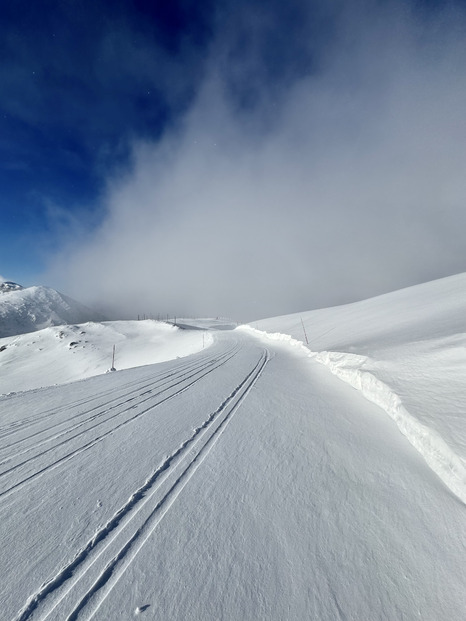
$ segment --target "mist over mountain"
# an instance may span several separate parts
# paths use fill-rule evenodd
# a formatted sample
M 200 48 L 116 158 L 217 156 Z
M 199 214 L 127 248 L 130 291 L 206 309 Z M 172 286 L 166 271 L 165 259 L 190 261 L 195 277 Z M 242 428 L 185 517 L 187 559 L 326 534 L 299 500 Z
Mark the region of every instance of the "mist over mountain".
M 36 331 L 50 326 L 104 320 L 104 316 L 69 297 L 49 287 L 37 286 L 25 288 L 11 281 L 3 281 L 0 285 L 0 337 L 4 337 Z

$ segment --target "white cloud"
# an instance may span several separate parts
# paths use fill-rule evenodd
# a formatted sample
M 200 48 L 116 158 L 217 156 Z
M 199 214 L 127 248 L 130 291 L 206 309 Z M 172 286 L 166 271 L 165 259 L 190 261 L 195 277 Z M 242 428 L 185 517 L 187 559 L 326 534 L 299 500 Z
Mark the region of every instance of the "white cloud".
M 264 109 L 239 113 L 226 93 L 225 83 L 214 60 L 212 72 L 183 123 L 157 143 L 135 143 L 132 166 L 122 178 L 110 181 L 106 199 L 107 219 L 91 237 L 76 247 L 70 245 L 57 261 L 52 276 L 64 290 L 87 302 L 112 307 L 116 315 L 163 312 L 234 316 L 242 320 L 345 302 L 465 269 L 463 233 L 466 228 L 466 181 L 462 165 L 466 159 L 466 78 L 463 69 L 466 58 L 466 44 L 453 28 L 443 28 L 444 38 L 430 25 L 421 26 L 404 13 L 375 14 L 346 16 L 341 29 L 338 49 L 332 49 L 319 73 L 293 83 L 279 101 L 275 121 L 264 123 Z

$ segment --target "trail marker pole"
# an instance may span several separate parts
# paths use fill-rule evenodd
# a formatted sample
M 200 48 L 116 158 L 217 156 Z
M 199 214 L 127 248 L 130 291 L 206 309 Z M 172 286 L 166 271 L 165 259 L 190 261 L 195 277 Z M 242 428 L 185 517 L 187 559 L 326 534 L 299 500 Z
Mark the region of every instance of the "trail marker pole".
M 306 344 L 309 344 L 307 335 L 304 324 L 303 320 L 301 317 L 301 321 L 304 334 L 305 338 Z
M 116 370 L 114 366 L 115 358 L 115 345 L 113 345 L 112 363 L 111 370 L 114 371 Z

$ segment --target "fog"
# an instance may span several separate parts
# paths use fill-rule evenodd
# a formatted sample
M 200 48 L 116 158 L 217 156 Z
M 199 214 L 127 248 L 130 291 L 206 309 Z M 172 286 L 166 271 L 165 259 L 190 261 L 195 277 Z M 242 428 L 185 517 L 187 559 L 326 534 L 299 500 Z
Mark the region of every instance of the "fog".
M 430 19 L 397 8 L 393 3 L 375 8 L 372 3 L 362 3 L 359 11 L 342 10 L 334 17 L 333 36 L 319 48 L 318 61 L 307 74 L 291 75 L 276 88 L 259 77 L 250 83 L 254 101 L 240 106 L 234 87 L 238 72 L 254 80 L 257 57 L 251 57 L 240 67 L 231 60 L 233 33 L 223 28 L 212 45 L 205 75 L 190 109 L 156 141 L 133 141 L 131 162 L 108 177 L 100 206 L 104 214 L 101 224 L 91 230 L 72 229 L 63 235 L 63 248 L 51 257 L 46 282 L 113 317 L 161 314 L 223 316 L 241 321 L 345 303 L 466 270 L 464 235 L 466 228 L 466 120 L 466 46 L 463 14 L 450 12 Z

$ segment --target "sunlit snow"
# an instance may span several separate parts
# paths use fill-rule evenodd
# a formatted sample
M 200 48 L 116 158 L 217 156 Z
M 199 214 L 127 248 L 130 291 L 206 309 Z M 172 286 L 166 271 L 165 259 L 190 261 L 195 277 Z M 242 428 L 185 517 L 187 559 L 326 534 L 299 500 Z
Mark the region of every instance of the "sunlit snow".
M 121 321 L 97 323 L 89 322 L 83 324 L 50 327 L 26 334 L 0 339 L 0 394 L 25 390 L 87 378 L 107 372 L 113 365 L 117 370 L 146 365 L 181 357 L 197 352 L 211 344 L 212 336 L 202 330 L 185 330 L 163 322 L 146 320 L 142 321 Z
M 91 323 L 48 328 L 31 334 L 9 337 L 0 357 L 4 396 L 0 396 L 0 498 L 1 566 L 0 599 L 3 618 L 17 621 L 78 619 L 253 620 L 463 620 L 466 607 L 466 530 L 464 497 L 466 364 L 465 343 L 466 275 L 460 275 L 347 306 L 258 321 L 236 329 L 225 320 L 183 321 L 183 329 L 151 322 Z M 16 382 L 19 389 L 62 382 L 66 384 L 19 392 L 7 388 Z M 104 373 L 110 367 L 113 343 L 116 347 L 115 373 Z M 160 353 L 168 360 L 150 365 Z

